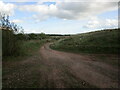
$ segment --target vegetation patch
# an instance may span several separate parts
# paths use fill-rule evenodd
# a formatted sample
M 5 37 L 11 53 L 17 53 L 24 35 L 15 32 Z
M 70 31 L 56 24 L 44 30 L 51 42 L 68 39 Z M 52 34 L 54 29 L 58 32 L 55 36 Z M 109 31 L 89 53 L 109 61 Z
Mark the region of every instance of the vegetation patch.
M 100 53 L 113 54 L 120 53 L 119 48 L 120 50 L 120 47 L 118 41 L 120 40 L 119 36 L 120 32 L 119 29 L 111 29 L 109 30 L 104 30 L 93 32 L 80 34 L 78 35 L 74 35 L 60 41 L 56 42 L 53 45 L 49 46 L 53 49 L 57 50 L 70 52 L 81 53 Z

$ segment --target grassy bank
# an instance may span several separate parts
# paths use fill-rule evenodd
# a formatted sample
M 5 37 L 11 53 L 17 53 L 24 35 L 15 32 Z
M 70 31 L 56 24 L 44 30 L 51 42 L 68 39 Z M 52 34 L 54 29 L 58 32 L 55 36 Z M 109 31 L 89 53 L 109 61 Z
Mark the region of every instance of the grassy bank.
M 63 51 L 78 53 L 95 53 L 95 54 L 97 53 L 112 54 L 120 53 L 120 51 L 117 49 L 120 49 L 120 47 L 118 41 L 120 40 L 119 35 L 120 31 L 117 29 L 111 29 L 109 30 L 104 30 L 93 32 L 85 33 L 77 35 L 74 35 L 66 39 L 64 39 L 60 41 L 56 42 L 53 45 L 49 46 L 53 49 Z
M 33 55 L 31 54 L 37 52 L 42 45 L 47 41 L 43 40 L 30 40 L 28 41 L 23 41 L 22 49 L 21 51 L 22 53 L 20 54 L 24 56 L 27 55 Z
M 11 61 L 20 60 L 24 58 L 28 58 L 26 57 L 34 55 L 37 51 L 38 52 L 40 47 L 46 42 L 48 41 L 45 40 L 30 40 L 26 41 L 19 41 L 19 43 L 22 43 L 20 47 L 20 54 L 17 56 L 12 55 L 14 56 L 5 56 L 3 57 L 3 61 L 6 60 L 4 61 L 9 61 L 10 60 Z

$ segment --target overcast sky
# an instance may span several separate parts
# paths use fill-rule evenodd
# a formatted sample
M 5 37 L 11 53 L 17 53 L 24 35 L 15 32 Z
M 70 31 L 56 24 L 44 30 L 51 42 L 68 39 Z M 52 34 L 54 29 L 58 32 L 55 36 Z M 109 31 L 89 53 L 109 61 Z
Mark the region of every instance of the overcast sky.
M 23 27 L 25 33 L 39 33 L 43 32 L 47 34 L 49 33 L 50 34 L 73 34 L 86 32 L 103 29 L 112 28 L 117 28 L 118 26 L 118 0 L 114 0 L 114 2 L 111 0 L 111 2 L 99 0 L 91 0 L 91 2 L 88 0 L 86 0 L 86 2 L 76 0 L 73 2 L 70 0 L 34 0 L 34 3 L 33 0 L 19 0 L 21 1 L 15 0 L 6 0 L 0 0 L 0 12 L 10 15 L 10 18 L 11 22 L 14 22 L 19 25 Z

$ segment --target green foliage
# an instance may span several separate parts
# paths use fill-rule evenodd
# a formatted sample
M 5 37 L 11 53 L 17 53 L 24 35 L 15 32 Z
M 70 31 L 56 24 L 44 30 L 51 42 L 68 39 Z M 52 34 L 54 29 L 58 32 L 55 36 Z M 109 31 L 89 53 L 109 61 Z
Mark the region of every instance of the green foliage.
M 18 40 L 28 40 L 29 36 L 28 38 L 28 35 L 20 33 L 16 35 L 15 35 Z
M 23 30 L 22 27 L 19 27 L 15 24 L 10 22 L 9 20 L 9 16 L 4 14 L 1 14 L 0 12 L 0 29 L 2 32 L 2 49 L 3 53 L 2 51 L 3 58 L 5 56 L 14 56 L 12 55 L 16 56 L 20 54 L 20 44 L 22 43 L 19 43 L 19 39 L 17 39 L 16 35 L 17 33 L 22 31 Z
M 66 39 L 60 41 L 51 46 L 54 50 L 55 49 L 66 51 L 74 52 L 81 53 L 79 52 L 86 53 L 120 53 L 120 51 L 117 49 L 120 49 L 120 47 L 118 41 L 120 40 L 119 36 L 120 32 L 118 29 L 111 29 L 109 30 L 104 30 L 93 32 L 81 34 L 72 36 Z
M 47 35 L 43 33 L 38 34 L 30 33 L 32 34 L 27 34 L 30 41 L 31 40 L 40 40 L 48 38 L 48 36 Z
M 39 50 L 39 48 L 47 41 L 43 40 L 30 40 L 26 41 L 22 41 L 21 52 L 21 56 L 31 55 L 35 52 Z
M 19 55 L 20 44 L 16 38 L 12 31 L 6 30 L 2 30 L 2 52 L 3 56 L 8 56 L 15 55 Z

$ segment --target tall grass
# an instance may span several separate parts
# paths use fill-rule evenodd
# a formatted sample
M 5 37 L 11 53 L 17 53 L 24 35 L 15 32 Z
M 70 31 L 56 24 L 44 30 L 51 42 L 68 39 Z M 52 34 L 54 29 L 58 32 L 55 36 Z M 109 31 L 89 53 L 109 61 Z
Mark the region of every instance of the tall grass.
M 48 41 L 46 40 L 29 40 L 27 41 L 22 41 L 22 43 L 20 53 L 21 56 L 29 56 L 30 54 L 30 56 L 37 52 L 42 45 L 46 42 Z

